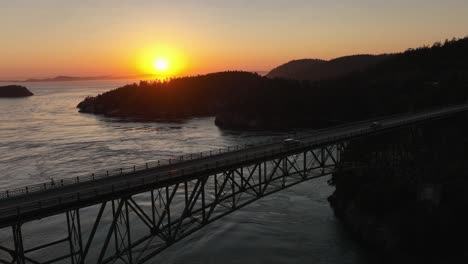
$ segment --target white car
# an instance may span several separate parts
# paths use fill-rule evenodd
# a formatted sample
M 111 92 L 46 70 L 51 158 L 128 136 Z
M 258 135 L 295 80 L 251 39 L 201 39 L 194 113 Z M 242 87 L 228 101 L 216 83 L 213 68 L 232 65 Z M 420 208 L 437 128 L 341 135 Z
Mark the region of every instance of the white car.
M 288 138 L 283 140 L 283 144 L 287 146 L 292 146 L 299 145 L 301 142 L 299 140 L 292 138 Z
M 378 128 L 382 127 L 382 124 L 379 122 L 372 122 L 370 126 L 370 127 L 374 129 L 378 129 Z

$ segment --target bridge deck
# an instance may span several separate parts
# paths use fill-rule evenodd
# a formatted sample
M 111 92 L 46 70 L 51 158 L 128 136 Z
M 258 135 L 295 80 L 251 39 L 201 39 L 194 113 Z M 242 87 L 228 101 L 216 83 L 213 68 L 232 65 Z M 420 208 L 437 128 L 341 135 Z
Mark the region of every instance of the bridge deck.
M 197 159 L 184 161 L 169 165 L 103 178 L 62 186 L 58 184 L 53 188 L 47 190 L 27 193 L 0 199 L 0 228 L 20 222 L 30 221 L 59 213 L 74 208 L 79 208 L 95 204 L 108 200 L 135 194 L 159 187 L 185 181 L 206 175 L 222 172 L 230 168 L 235 168 L 239 166 L 264 160 L 270 160 L 274 158 L 301 152 L 305 149 L 315 148 L 336 142 L 341 142 L 359 137 L 383 132 L 400 127 L 461 112 L 468 110 L 468 105 L 460 105 L 424 112 L 394 116 L 379 120 L 379 127 L 370 127 L 371 121 L 358 122 L 348 125 L 324 129 L 300 138 L 300 144 L 287 146 L 281 142 L 276 142 Z

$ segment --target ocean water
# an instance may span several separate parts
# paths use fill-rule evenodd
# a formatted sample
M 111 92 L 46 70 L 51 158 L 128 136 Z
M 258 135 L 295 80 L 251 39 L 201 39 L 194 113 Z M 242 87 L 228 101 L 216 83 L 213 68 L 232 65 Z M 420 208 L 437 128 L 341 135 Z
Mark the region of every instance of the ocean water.
M 293 131 L 275 132 L 241 132 L 221 130 L 214 125 L 214 118 L 197 118 L 167 122 L 138 122 L 78 113 L 76 106 L 84 97 L 95 95 L 134 81 L 130 80 L 109 81 L 49 82 L 23 84 L 36 95 L 27 98 L 11 99 L 0 99 L 0 191 L 51 180 L 103 171 L 109 168 L 117 168 L 174 157 L 179 155 L 223 148 L 281 137 Z M 334 216 L 326 198 L 334 191 L 327 183 L 327 177 L 303 183 L 264 198 L 211 224 L 172 246 L 155 257 L 148 263 L 369 263 L 369 254 L 351 239 Z M 63 217 L 51 217 L 24 226 L 25 245 L 34 245 L 55 236 L 53 231 L 56 226 L 65 226 Z M 11 229 L 0 229 L 0 246 L 11 246 Z M 90 224 L 92 219 L 85 216 L 93 210 L 82 210 L 83 225 Z M 56 253 L 44 251 L 37 257 L 46 259 Z M 0 250 L 0 259 L 6 255 Z

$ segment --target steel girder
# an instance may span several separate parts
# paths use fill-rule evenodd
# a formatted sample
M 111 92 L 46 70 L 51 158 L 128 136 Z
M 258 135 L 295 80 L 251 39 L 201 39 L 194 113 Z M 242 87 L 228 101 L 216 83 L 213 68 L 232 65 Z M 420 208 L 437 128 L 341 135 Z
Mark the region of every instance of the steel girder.
M 94 208 L 92 216 L 87 212 L 87 218 L 94 217 L 91 225 L 84 231 L 79 208 L 65 212 L 66 234 L 57 234 L 53 241 L 37 246 L 25 249 L 24 241 L 28 236 L 23 233 L 21 227 L 27 223 L 12 226 L 13 244 L 11 248 L 0 247 L 0 252 L 6 252 L 6 257 L 0 254 L 0 263 L 70 263 L 74 264 L 95 263 L 122 263 L 135 264 L 144 263 L 168 247 L 207 225 L 265 196 L 305 181 L 332 173 L 340 161 L 340 153 L 344 148 L 344 142 L 268 160 L 256 162 L 236 168 L 163 187 L 140 194 L 107 201 Z M 68 242 L 68 247 L 63 247 L 66 252 L 58 252 L 57 256 L 50 257 L 54 247 Z M 42 259 L 38 252 L 45 253 L 50 259 Z

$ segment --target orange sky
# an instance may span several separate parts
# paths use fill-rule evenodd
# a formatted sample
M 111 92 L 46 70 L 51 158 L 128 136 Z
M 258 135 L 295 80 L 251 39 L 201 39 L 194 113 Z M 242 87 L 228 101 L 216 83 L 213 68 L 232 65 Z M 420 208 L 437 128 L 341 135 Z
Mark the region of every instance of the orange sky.
M 151 66 L 157 57 L 167 57 L 173 72 L 182 75 L 229 70 L 267 71 L 292 59 L 307 58 L 317 58 L 328 59 L 349 54 L 395 52 L 449 38 L 466 36 L 468 32 L 468 1 L 454 0 L 439 1 L 431 0 L 395 1 L 371 0 L 339 1 L 297 0 L 242 0 L 234 1 L 196 0 L 176 1 L 154 0 L 117 1 L 105 0 L 98 1 L 86 0 L 74 1 L 54 0 L 17 0 L 2 2 L 0 10 L 0 79 L 43 77 L 62 75 L 86 76 L 97 75 L 132 75 L 154 71 Z

